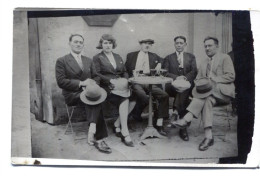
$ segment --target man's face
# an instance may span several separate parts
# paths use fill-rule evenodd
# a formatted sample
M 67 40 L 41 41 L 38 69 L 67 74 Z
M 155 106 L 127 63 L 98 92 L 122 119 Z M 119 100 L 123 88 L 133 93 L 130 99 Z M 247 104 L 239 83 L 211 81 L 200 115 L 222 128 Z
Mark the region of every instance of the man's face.
M 205 51 L 208 57 L 212 57 L 216 54 L 218 47 L 219 46 L 215 44 L 214 40 L 210 39 L 211 40 L 206 40 L 204 43 Z
M 139 44 L 141 45 L 141 50 L 144 52 L 149 52 L 151 48 L 152 44 L 153 43 L 147 42 Z
M 179 38 L 177 38 L 174 44 L 175 48 L 177 52 L 183 52 L 186 45 L 186 43 L 183 39 Z
M 79 36 L 74 36 L 69 43 L 70 46 L 72 51 L 77 54 L 81 53 L 83 49 L 84 43 L 83 39 Z

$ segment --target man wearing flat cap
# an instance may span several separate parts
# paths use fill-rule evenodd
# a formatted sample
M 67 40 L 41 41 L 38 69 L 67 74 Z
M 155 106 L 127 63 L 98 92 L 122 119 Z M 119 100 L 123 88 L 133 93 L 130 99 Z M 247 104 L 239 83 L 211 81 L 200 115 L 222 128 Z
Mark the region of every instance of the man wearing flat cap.
M 235 85 L 234 87 L 235 74 L 233 65 L 232 61 L 229 56 L 218 51 L 219 48 L 218 45 L 219 42 L 217 38 L 213 37 L 206 37 L 204 40 L 204 45 L 207 56 L 201 63 L 195 83 L 195 87 L 192 91 L 193 97 L 192 101 L 187 109 L 188 113 L 184 117 L 184 118 L 171 123 L 180 128 L 185 128 L 189 126 L 191 121 L 193 117 L 198 118 L 201 113 L 204 128 L 205 136 L 204 140 L 200 143 L 199 148 L 200 151 L 204 151 L 214 144 L 214 141 L 212 133 L 213 114 L 212 110 L 213 106 L 226 104 L 230 103 L 231 99 L 235 97 Z
M 193 54 L 185 52 L 184 50 L 187 44 L 186 39 L 184 36 L 178 36 L 174 38 L 174 44 L 176 51 L 173 53 L 165 57 L 163 64 L 163 68 L 167 70 L 168 72 L 167 77 L 168 77 L 172 78 L 175 83 L 179 82 L 181 87 L 182 86 L 187 82 L 192 87 L 186 87 L 188 88 L 184 90 L 180 90 L 179 87 L 175 87 L 171 84 L 166 84 L 165 90 L 169 95 L 174 97 L 173 108 L 175 115 L 182 119 L 186 112 L 187 114 L 186 109 L 189 104 L 189 97 L 193 86 L 193 82 L 197 74 L 197 68 L 195 56 Z M 186 129 L 180 129 L 179 134 L 180 138 L 185 141 L 188 141 L 189 139 L 188 133 Z
M 108 136 L 106 124 L 104 120 L 102 111 L 101 107 L 101 103 L 106 99 L 107 94 L 105 90 L 99 86 L 99 80 L 96 74 L 95 68 L 93 63 L 91 59 L 86 57 L 81 54 L 84 46 L 84 38 L 79 34 L 72 34 L 69 39 L 69 45 L 71 49 L 70 53 L 62 57 L 57 59 L 55 68 L 56 72 L 56 79 L 58 86 L 62 89 L 62 93 L 65 99 L 65 103 L 69 106 L 83 106 L 86 108 L 87 120 L 89 121 L 88 142 L 90 145 L 94 145 L 100 152 L 111 153 L 111 150 L 104 140 Z
M 133 77 L 133 70 L 143 71 L 144 75 L 150 73 L 150 69 L 154 69 L 161 64 L 162 60 L 157 54 L 150 52 L 151 47 L 155 40 L 147 38 L 148 39 L 143 39 L 139 41 L 140 47 L 140 51 L 132 52 L 127 54 L 127 57 L 125 65 L 130 78 Z M 164 131 L 163 124 L 163 119 L 168 117 L 169 98 L 167 93 L 161 89 L 159 85 L 152 85 L 152 95 L 158 102 L 158 112 L 156 112 L 155 121 L 155 127 L 161 135 L 166 136 L 166 132 Z M 147 85 L 133 84 L 132 88 L 134 97 L 136 97 L 136 104 L 131 114 L 134 119 L 140 121 L 142 120 L 141 115 L 144 109 L 149 103 L 149 99 L 148 92 L 149 86 Z

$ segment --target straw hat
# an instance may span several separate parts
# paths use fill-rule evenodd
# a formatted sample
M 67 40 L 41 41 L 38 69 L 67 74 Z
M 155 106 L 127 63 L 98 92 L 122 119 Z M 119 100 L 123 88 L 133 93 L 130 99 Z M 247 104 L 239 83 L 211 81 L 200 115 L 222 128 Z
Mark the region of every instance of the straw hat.
M 175 89 L 181 92 L 182 92 L 190 88 L 191 86 L 190 82 L 183 79 L 177 79 L 173 81 L 172 84 Z
M 203 98 L 207 97 L 212 94 L 212 84 L 209 78 L 201 78 L 195 81 L 195 86 L 192 91 L 193 97 L 198 98 Z
M 96 84 L 90 84 L 92 85 L 88 85 L 84 91 L 80 94 L 80 98 L 83 103 L 90 105 L 95 105 L 101 103 L 106 99 L 107 95 L 106 91 L 98 85 Z

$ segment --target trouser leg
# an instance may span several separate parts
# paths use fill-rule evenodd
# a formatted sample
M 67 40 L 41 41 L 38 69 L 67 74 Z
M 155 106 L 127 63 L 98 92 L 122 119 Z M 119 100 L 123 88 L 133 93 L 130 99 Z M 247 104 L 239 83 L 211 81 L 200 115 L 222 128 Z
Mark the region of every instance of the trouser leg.
M 216 99 L 212 96 L 210 96 L 205 99 L 205 103 L 203 108 L 202 111 L 202 119 L 204 127 L 205 128 L 212 127 L 213 121 L 213 107 L 216 103 Z
M 186 109 L 189 103 L 189 90 L 187 90 L 181 93 L 177 93 L 174 101 L 174 105 L 180 116 L 181 119 L 187 112 Z
M 132 112 L 132 116 L 135 118 L 139 119 L 140 118 L 144 108 L 149 104 L 149 96 L 147 94 L 144 86 L 138 84 L 134 84 L 136 85 L 133 85 L 133 94 L 135 95 L 136 99 L 136 104 Z
M 158 99 L 158 117 L 161 118 L 165 118 L 169 117 L 169 97 L 167 93 L 157 86 L 155 85 L 153 85 L 152 88 L 152 95 L 157 101 Z
M 105 122 L 104 118 L 101 104 L 97 104 L 99 105 L 86 105 L 86 109 L 87 119 L 89 122 L 90 123 L 95 123 L 96 125 L 96 131 L 95 136 L 96 140 L 99 140 L 104 138 L 108 136 L 106 123 Z
M 187 108 L 187 111 L 193 114 L 194 117 L 197 118 L 199 117 L 204 106 L 205 102 L 206 99 L 193 98 L 191 102 Z

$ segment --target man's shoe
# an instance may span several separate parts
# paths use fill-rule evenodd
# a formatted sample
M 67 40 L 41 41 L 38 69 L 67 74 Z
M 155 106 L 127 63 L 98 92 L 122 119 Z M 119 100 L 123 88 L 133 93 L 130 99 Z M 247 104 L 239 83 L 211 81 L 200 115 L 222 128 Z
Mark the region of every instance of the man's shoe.
M 96 141 L 94 144 L 97 149 L 101 152 L 106 153 L 108 154 L 112 152 L 111 148 L 104 142 L 106 141 Z
M 189 141 L 189 137 L 188 134 L 187 129 L 180 129 L 179 131 L 179 135 L 182 140 L 185 141 Z
M 179 119 L 179 115 L 175 113 L 172 114 L 172 119 L 173 121 L 177 121 Z
M 88 140 L 87 141 L 89 145 L 93 146 L 95 141 L 94 136 L 94 134 L 90 132 L 88 132 Z
M 155 127 L 159 134 L 163 136 L 167 136 L 167 135 L 166 131 L 165 131 L 163 126 L 155 126 Z
M 208 149 L 210 147 L 208 146 L 212 146 L 214 143 L 214 139 L 213 138 L 211 139 L 207 138 L 203 138 L 205 139 L 200 143 L 199 148 L 200 151 L 204 151 Z
M 174 126 L 181 129 L 184 129 L 190 126 L 191 122 L 187 122 L 185 119 L 179 119 L 179 120 L 171 122 L 172 126 Z

